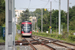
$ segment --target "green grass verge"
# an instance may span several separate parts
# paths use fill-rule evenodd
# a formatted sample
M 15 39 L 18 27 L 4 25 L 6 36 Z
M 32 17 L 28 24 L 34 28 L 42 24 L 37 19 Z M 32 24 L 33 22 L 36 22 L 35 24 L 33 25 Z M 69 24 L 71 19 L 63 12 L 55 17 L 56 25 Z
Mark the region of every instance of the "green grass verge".
M 19 40 L 20 37 L 21 39 L 21 35 L 17 33 L 16 32 L 15 40 Z M 4 37 L 0 36 L 0 43 L 6 42 L 4 41 L 6 40 L 2 38 Z
M 0 43 L 4 42 L 6 41 L 2 38 L 4 37 L 0 37 Z
M 15 40 L 19 40 L 20 37 L 21 39 L 21 35 L 17 33 L 16 32 Z M 4 41 L 6 40 L 2 38 L 4 37 L 0 36 L 0 43 L 6 42 Z
M 63 35 L 55 34 L 56 33 L 51 34 L 47 33 L 49 34 L 45 33 L 38 33 L 34 32 L 31 34 L 36 35 L 38 35 L 39 36 L 51 38 L 60 40 L 70 43 L 74 43 L 75 45 L 75 35 L 70 35 L 68 36 L 67 34 Z
M 15 40 L 19 40 L 20 37 L 21 39 L 21 35 L 17 33 L 16 32 Z

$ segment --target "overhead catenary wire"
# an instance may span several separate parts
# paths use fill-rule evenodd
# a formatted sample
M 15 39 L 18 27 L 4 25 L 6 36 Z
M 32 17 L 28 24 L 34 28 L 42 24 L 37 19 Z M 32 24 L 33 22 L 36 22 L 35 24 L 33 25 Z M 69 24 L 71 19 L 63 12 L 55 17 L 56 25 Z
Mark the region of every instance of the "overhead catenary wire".
M 50 0 L 48 0 L 48 1 L 44 7 L 46 7 Z
M 46 3 L 42 3 L 37 5 L 35 5 L 31 7 L 35 7 L 40 5 L 41 6 Z
M 31 2 L 31 0 L 30 1 L 28 7 L 28 8 L 19 8 L 22 9 L 35 9 L 37 8 L 29 8 Z M 41 3 L 43 4 L 40 4 L 32 6 L 30 7 L 33 7 L 45 4 L 46 3 Z M 50 0 L 48 0 L 45 6 L 41 7 L 44 8 L 46 7 Z M 38 8 L 37 9 L 42 9 L 40 7 Z M 42 0 L 40 1 L 44 1 L 46 0 Z M 58 2 L 55 0 L 54 0 L 54 1 Z M 50 8 L 45 8 L 47 9 L 48 9 Z
M 29 3 L 28 8 L 29 8 L 31 1 L 32 0 L 29 0 Z
M 35 6 L 44 5 L 45 3 L 41 3 L 43 4 L 34 5 L 34 8 Z M 47 3 L 50 1 L 48 0 L 48 2 Z M 33 6 L 32 5 L 32 7 L 33 7 Z M 44 8 L 44 7 L 43 6 L 43 8 Z M 47 5 L 47 4 L 46 4 L 46 5 Z
M 29 8 L 31 2 L 31 0 L 30 1 L 28 7 L 28 8 L 19 8 L 22 9 L 40 9 L 44 8 L 49 10 L 50 8 L 45 7 L 48 5 L 48 4 L 50 0 L 47 1 L 47 3 L 43 3 L 36 5 L 30 6 L 32 7 L 36 7 L 36 8 Z M 38 8 L 36 6 L 39 6 L 40 4 L 42 8 L 39 7 Z M 44 1 L 46 0 L 42 0 L 40 1 Z M 56 0 L 53 1 L 58 2 Z M 44 4 L 45 4 L 45 5 L 44 6 Z M 43 6 L 44 7 L 42 7 L 42 6 Z
M 46 2 L 48 1 L 42 0 L 40 0 Z
M 56 0 L 53 1 L 58 2 Z

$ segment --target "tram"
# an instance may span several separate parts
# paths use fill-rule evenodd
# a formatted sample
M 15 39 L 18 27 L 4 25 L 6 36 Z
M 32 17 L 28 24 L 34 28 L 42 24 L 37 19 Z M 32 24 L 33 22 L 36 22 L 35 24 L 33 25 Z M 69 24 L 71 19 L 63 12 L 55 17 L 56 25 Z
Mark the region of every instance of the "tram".
M 31 21 L 25 21 L 21 23 L 21 35 L 24 36 L 32 36 L 32 25 Z

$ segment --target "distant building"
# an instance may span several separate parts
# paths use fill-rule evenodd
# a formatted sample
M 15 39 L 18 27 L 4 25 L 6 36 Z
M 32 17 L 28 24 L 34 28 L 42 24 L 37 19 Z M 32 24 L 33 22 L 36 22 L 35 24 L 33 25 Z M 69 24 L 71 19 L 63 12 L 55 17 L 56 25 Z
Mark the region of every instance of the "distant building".
M 37 20 L 35 16 L 30 16 L 29 19 L 29 21 L 34 22 L 32 21 L 37 22 Z
M 33 22 L 37 22 L 37 20 L 35 16 L 33 18 Z
M 30 16 L 29 19 L 29 21 L 33 22 L 32 21 L 32 16 Z
M 15 10 L 16 20 L 16 25 L 18 21 L 18 17 L 19 18 L 21 13 L 23 13 L 23 10 Z

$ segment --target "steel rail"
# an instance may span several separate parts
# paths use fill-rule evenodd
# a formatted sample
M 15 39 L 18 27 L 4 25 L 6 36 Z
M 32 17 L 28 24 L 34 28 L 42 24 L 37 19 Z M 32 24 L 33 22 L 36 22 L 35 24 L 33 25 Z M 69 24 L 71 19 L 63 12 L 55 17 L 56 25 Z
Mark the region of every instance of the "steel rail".
M 47 45 L 43 42 L 41 40 L 41 42 L 38 40 L 36 40 L 38 42 L 50 49 L 53 50 L 54 50 L 56 49 L 52 47 Z M 36 39 L 32 38 L 34 40 Z
M 53 40 L 53 42 L 59 42 L 67 44 L 74 46 L 75 46 L 75 44 L 70 43 L 63 41 L 50 38 L 38 36 L 35 37 L 47 38 L 45 39 Z M 33 36 L 35 36 L 34 34 Z
M 44 42 L 48 40 L 44 40 L 46 39 L 52 40 L 54 41 L 52 42 L 51 43 L 61 46 L 68 48 L 70 50 L 75 50 L 74 48 L 68 47 L 64 45 L 55 43 L 55 42 L 64 43 L 70 45 L 75 46 L 75 44 L 73 44 L 65 42 L 58 40 L 53 39 L 49 38 L 38 36 L 36 36 L 37 38 L 40 37 L 40 39 L 42 39 L 44 43 L 48 44 L 50 42 Z M 44 39 L 42 38 L 46 38 Z M 33 37 L 34 37 L 34 36 L 33 35 Z
M 31 41 L 29 41 L 25 39 L 33 49 L 34 50 L 38 50 L 29 42 Z

